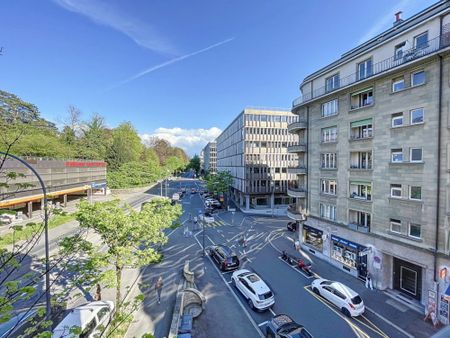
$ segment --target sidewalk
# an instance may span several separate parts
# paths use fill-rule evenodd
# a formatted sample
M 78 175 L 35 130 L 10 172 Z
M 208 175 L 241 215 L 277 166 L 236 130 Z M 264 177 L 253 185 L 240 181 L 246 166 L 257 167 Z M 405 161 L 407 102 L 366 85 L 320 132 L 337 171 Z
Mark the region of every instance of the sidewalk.
M 341 282 L 356 291 L 363 299 L 368 311 L 372 310 L 390 321 L 415 337 L 429 337 L 439 331 L 432 326 L 430 322 L 423 321 L 424 316 L 388 296 L 382 290 L 371 290 L 365 287 L 364 282 L 340 270 L 327 262 L 309 254 L 307 255 L 312 258 L 312 268 L 314 272 L 324 278 Z M 297 257 L 301 257 L 300 253 L 296 252 L 294 246 L 294 241 L 289 239 L 285 232 L 282 236 L 271 241 L 274 246 L 281 251 L 285 251 L 290 255 Z M 292 233 L 289 237 L 293 238 Z

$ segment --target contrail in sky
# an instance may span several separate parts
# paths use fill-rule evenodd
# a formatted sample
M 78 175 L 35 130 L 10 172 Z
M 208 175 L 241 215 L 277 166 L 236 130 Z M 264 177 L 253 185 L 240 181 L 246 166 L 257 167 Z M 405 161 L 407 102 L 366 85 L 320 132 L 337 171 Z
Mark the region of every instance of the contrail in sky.
M 152 72 L 178 62 L 196 55 L 200 54 L 217 47 L 232 41 L 236 38 L 233 37 L 211 45 L 205 48 L 174 58 L 160 64 L 153 66 L 138 73 L 122 81 L 117 84 L 112 86 L 107 89 L 108 90 L 115 88 L 130 82 Z

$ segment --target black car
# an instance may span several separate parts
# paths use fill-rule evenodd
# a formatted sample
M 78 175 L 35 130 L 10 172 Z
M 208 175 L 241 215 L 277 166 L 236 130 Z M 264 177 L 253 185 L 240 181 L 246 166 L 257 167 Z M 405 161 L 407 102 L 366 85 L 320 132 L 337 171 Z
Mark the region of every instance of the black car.
M 287 230 L 294 232 L 297 231 L 297 222 L 288 222 L 287 225 Z
M 308 332 L 304 326 L 299 324 L 295 322 L 292 318 L 285 314 L 280 314 L 275 316 L 267 322 L 266 331 L 266 337 L 273 338 L 313 338 L 313 336 Z
M 219 244 L 220 245 L 214 245 L 209 248 L 209 254 L 213 260 L 217 263 L 218 267 L 223 271 L 238 269 L 240 263 L 238 258 L 235 252 L 227 246 Z

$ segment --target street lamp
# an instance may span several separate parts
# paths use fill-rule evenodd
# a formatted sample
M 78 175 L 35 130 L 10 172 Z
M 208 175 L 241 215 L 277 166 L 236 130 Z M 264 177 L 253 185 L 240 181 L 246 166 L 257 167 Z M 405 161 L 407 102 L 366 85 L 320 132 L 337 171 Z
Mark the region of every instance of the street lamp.
M 45 256 L 45 283 L 46 305 L 46 319 L 50 318 L 51 310 L 50 287 L 50 272 L 49 255 L 48 220 L 48 205 L 47 192 L 46 187 L 41 177 L 35 169 L 28 163 L 22 159 L 14 155 L 1 151 L 0 150 L 0 154 L 4 156 L 8 156 L 18 161 L 32 171 L 37 177 L 43 192 L 44 208 L 44 222 Z

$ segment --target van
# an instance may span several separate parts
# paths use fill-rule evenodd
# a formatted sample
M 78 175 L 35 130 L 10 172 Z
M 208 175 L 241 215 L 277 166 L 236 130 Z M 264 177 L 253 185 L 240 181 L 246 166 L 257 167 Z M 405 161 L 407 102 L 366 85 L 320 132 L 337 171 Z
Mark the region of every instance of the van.
M 110 301 L 95 301 L 73 308 L 55 328 L 53 332 L 52 338 L 60 338 L 70 336 L 70 329 L 73 327 L 79 327 L 81 330 L 79 337 L 87 338 L 100 337 L 103 330 L 111 320 L 114 309 L 114 302 Z

